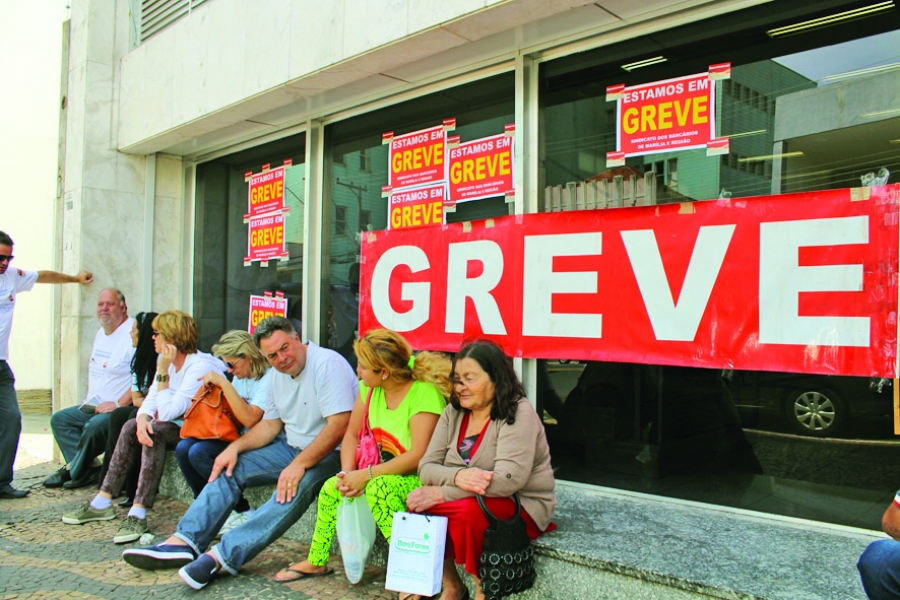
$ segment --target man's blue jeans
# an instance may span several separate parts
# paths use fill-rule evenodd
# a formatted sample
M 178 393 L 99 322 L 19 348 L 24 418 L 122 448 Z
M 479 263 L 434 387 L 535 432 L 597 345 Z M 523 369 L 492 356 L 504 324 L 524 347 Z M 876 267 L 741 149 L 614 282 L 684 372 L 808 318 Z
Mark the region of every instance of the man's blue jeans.
M 892 539 L 882 539 L 871 543 L 862 554 L 857 564 L 865 591 L 871 600 L 895 600 L 900 599 L 900 542 Z
M 217 440 L 203 440 L 195 438 L 185 438 L 180 441 L 176 448 L 176 459 L 183 474 L 196 499 L 200 494 L 207 483 L 211 474 L 216 458 L 230 443 Z M 241 497 L 234 510 L 238 512 L 246 512 L 251 508 L 247 500 Z
M 268 446 L 241 454 L 231 478 L 221 473 L 213 482 L 207 484 L 179 523 L 175 536 L 189 544 L 198 553 L 205 552 L 241 497 L 243 488 L 277 483 L 282 470 L 301 452 L 287 444 L 283 436 L 279 437 Z M 336 450 L 324 458 L 314 467 L 306 471 L 298 486 L 297 494 L 290 503 L 281 504 L 275 501 L 275 492 L 245 523 L 223 535 L 220 542 L 213 550 L 220 564 L 231 574 L 235 574 L 242 565 L 251 560 L 272 542 L 282 536 L 303 514 L 317 495 L 323 482 L 340 470 L 340 453 Z
M 16 380 L 6 360 L 0 360 L 0 491 L 12 485 L 13 477 L 13 468 L 21 431 L 21 414 L 17 402 L 17 397 L 14 385 Z
M 105 451 L 109 428 L 111 413 L 93 414 L 84 414 L 77 405 L 55 412 L 51 417 L 50 422 L 54 437 L 69 467 L 70 476 L 74 479 L 82 478 L 94 459 Z

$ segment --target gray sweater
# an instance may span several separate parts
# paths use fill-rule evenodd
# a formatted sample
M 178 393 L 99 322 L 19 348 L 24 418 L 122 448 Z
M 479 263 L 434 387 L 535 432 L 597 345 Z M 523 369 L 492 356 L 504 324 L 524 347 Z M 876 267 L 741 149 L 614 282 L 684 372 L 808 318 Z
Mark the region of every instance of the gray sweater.
M 459 430 L 466 411 L 456 409 L 449 403 L 442 413 L 427 450 L 419 465 L 418 474 L 424 485 L 440 485 L 446 502 L 475 495 L 454 485 L 454 478 L 459 470 L 474 467 L 495 473 L 486 493 L 487 497 L 510 497 L 517 491 L 523 507 L 541 530 L 545 530 L 551 521 L 557 501 L 554 493 L 555 481 L 550 462 L 549 449 L 542 422 L 529 402 L 523 399 L 518 404 L 515 423 L 509 426 L 505 421 L 491 421 L 476 452 L 467 465 L 457 451 Z

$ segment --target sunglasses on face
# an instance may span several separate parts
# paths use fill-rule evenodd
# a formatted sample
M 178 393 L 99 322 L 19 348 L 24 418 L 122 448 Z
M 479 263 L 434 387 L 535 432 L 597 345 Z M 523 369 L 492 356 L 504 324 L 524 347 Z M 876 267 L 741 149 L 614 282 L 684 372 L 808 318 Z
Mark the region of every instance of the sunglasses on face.
M 14 255 L 0 255 L 0 263 L 5 262 L 10 262 L 14 259 Z

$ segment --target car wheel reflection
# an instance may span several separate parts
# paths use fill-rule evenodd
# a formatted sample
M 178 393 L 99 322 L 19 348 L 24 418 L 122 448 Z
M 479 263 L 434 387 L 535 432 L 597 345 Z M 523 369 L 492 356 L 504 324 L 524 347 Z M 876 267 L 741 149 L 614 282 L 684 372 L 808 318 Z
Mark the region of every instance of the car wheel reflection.
M 820 437 L 831 436 L 840 430 L 847 417 L 846 405 L 839 395 L 832 390 L 824 389 L 794 390 L 789 396 L 786 405 L 788 419 L 794 429 L 800 434 Z

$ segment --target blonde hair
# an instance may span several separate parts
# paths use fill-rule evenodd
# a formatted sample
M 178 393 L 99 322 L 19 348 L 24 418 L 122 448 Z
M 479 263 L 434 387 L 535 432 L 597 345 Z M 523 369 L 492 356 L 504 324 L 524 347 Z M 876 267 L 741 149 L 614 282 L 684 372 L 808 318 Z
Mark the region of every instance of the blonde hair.
M 177 350 L 185 354 L 192 354 L 197 352 L 198 334 L 195 320 L 188 314 L 179 310 L 171 310 L 158 315 L 152 322 L 153 329 L 174 345 Z
M 450 396 L 451 388 L 449 377 L 451 366 L 449 358 L 440 353 L 424 351 L 416 354 L 412 362 L 413 350 L 409 343 L 398 333 L 385 329 L 375 329 L 354 342 L 354 351 L 360 363 L 376 371 L 385 369 L 390 377 L 402 382 L 413 380 L 425 382 L 434 385 L 446 399 Z M 414 363 L 411 369 L 409 362 Z
M 253 337 L 250 333 L 240 330 L 232 330 L 223 334 L 217 343 L 212 346 L 212 351 L 215 356 L 221 358 L 227 357 L 244 358 L 248 360 L 250 365 L 250 373 L 252 378 L 258 380 L 264 376 L 269 365 L 264 356 L 254 343 Z

